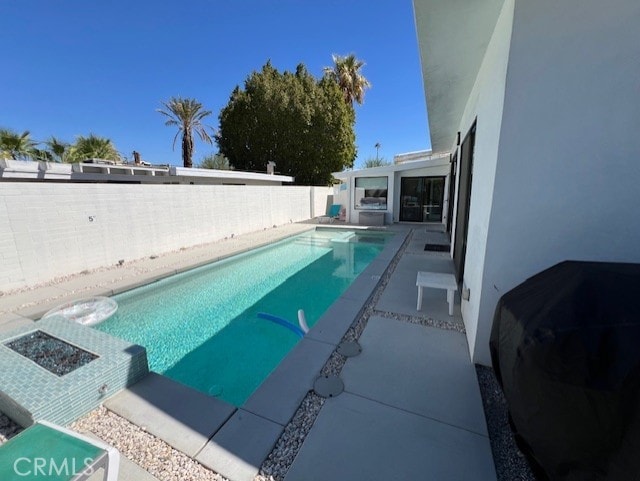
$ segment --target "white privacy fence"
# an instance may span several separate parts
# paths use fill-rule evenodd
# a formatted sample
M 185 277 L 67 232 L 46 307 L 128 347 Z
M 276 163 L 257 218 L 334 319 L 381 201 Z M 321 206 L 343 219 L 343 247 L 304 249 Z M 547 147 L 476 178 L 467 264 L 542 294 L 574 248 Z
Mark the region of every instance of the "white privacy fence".
M 278 225 L 304 220 L 323 214 L 327 196 L 333 192 L 329 187 L 278 186 L 90 184 L 1 182 L 0 187 L 0 291 L 17 288 L 85 270 L 114 264 L 122 259 L 126 261 L 209 242 Z

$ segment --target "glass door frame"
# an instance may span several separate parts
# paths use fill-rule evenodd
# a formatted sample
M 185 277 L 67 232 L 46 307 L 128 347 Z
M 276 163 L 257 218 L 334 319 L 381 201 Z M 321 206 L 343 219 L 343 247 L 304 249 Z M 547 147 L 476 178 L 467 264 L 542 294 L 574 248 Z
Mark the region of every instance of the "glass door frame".
M 417 222 L 421 223 L 432 222 L 442 222 L 443 217 L 444 195 L 446 176 L 404 176 L 400 178 L 400 196 L 399 219 L 402 222 Z M 441 180 L 441 195 L 439 200 L 440 210 L 440 216 L 439 220 L 427 220 L 428 208 L 434 206 L 434 204 L 427 204 L 428 201 L 433 202 L 433 200 L 428 198 L 429 193 L 427 187 L 435 180 Z M 416 199 L 416 206 L 404 206 L 404 199 L 406 194 L 405 179 L 418 182 L 417 191 L 418 196 Z M 405 208 L 412 207 L 417 215 L 407 215 Z

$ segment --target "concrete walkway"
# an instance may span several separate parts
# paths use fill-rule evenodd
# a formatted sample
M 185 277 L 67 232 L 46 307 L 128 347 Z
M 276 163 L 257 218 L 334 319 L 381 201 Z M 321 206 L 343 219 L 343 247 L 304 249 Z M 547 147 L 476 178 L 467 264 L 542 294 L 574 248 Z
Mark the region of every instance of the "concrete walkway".
M 348 360 L 342 373 L 345 390 L 341 395 L 327 400 L 286 477 L 286 481 L 397 479 L 419 479 L 445 481 L 495 481 L 496 475 L 474 366 L 470 363 L 464 335 L 455 331 L 439 329 L 381 317 L 372 317 L 360 339 L 363 354 Z
M 417 229 L 375 307 L 374 313 L 360 338 L 362 352 L 359 356 L 348 359 L 341 374 L 346 389 L 343 393 L 326 401 L 286 477 L 286 481 L 342 480 L 346 481 L 376 479 L 459 481 L 496 481 L 496 475 L 475 368 L 470 359 L 457 296 L 454 316 L 448 315 L 445 291 L 426 288 L 422 312 L 416 310 L 417 289 L 415 283 L 417 271 L 453 272 L 453 264 L 448 254 L 424 252 L 424 243 L 436 240 L 438 235 L 422 229 Z M 420 325 L 427 318 L 445 329 Z
M 416 271 L 454 272 L 449 253 L 425 252 L 424 243 L 441 243 L 447 237 L 422 226 L 392 226 L 405 234 L 414 227 L 410 242 L 377 303 L 359 342 L 364 350 L 359 356 L 348 359 L 341 374 L 346 390 L 340 395 L 326 401 L 286 477 L 286 481 L 307 480 L 416 479 L 494 481 L 496 477 L 475 369 L 470 360 L 457 295 L 454 315 L 449 317 L 445 290 L 425 289 L 422 311 L 416 311 L 417 289 L 415 285 Z M 364 303 L 393 256 L 391 250 L 386 250 L 338 302 L 333 305 L 294 352 L 243 408 L 235 408 L 155 374 L 107 402 L 107 407 L 168 442 L 177 449 L 235 481 L 252 479 L 315 377 Z M 49 309 L 69 299 L 97 295 L 111 295 L 168 275 L 313 228 L 307 224 L 295 224 L 233 239 L 78 276 L 56 284 L 0 297 L 0 330 L 32 322 Z M 120 481 L 134 479 L 135 474 L 126 474 Z M 280 393 L 287 398 L 274 403 Z

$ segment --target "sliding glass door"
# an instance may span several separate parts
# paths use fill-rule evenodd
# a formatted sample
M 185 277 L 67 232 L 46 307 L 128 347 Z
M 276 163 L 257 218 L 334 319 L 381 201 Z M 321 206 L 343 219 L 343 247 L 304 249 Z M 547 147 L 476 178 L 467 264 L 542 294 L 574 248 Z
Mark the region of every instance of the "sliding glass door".
M 401 194 L 400 221 L 413 222 L 442 222 L 445 177 L 403 177 L 401 180 Z

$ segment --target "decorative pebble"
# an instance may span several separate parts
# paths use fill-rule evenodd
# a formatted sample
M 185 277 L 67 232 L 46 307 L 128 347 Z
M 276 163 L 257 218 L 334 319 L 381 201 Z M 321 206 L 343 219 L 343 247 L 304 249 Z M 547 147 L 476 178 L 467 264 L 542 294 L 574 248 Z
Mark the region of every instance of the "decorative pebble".
M 497 481 L 537 481 L 524 457 L 517 447 L 508 422 L 508 409 L 507 404 L 494 372 L 491 368 L 477 365 L 476 371 L 483 403 L 489 436 L 496 469 Z
M 99 357 L 41 331 L 35 331 L 5 344 L 6 346 L 56 375 L 61 376 L 67 374 Z
M 222 476 L 211 471 L 140 428 L 104 408 L 100 407 L 74 423 L 71 428 L 81 432 L 90 431 L 119 450 L 122 454 L 162 481 L 229 481 Z M 506 404 L 491 368 L 477 367 L 478 377 L 487 419 L 488 428 L 499 481 L 535 481 L 524 459 L 516 447 L 506 419 Z M 325 399 L 310 391 L 305 397 L 261 467 L 254 481 L 283 481 L 285 476 L 299 451 L 324 403 Z M 383 275 L 374 293 L 343 338 L 343 342 L 358 341 L 371 315 L 380 316 L 400 321 L 464 332 L 464 327 L 456 323 L 390 313 L 373 310 L 400 258 L 411 240 L 411 233 Z M 347 358 L 334 351 L 322 368 L 321 374 L 327 376 L 339 376 Z M 0 413 L 0 444 L 23 429 Z M 145 272 L 145 268 L 137 267 L 138 272 Z M 159 263 L 157 268 L 165 264 Z
M 8 417 L 2 413 L 0 413 L 0 445 L 23 430 L 23 428 L 14 422 Z

